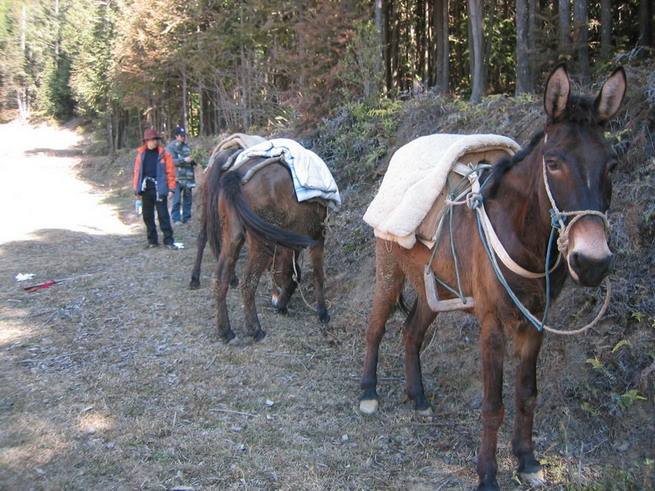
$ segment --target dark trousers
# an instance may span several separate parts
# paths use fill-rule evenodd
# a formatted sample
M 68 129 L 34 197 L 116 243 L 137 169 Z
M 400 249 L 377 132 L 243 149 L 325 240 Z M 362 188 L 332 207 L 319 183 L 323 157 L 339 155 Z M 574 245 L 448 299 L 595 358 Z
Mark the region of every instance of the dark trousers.
M 142 194 L 143 220 L 147 230 L 147 239 L 150 244 L 158 244 L 158 236 L 155 221 L 155 208 L 157 212 L 160 228 L 163 235 L 163 241 L 165 245 L 174 244 L 173 231 L 167 205 L 167 196 L 163 196 L 161 200 L 157 201 L 156 196 L 156 192 L 154 188 L 147 188 Z

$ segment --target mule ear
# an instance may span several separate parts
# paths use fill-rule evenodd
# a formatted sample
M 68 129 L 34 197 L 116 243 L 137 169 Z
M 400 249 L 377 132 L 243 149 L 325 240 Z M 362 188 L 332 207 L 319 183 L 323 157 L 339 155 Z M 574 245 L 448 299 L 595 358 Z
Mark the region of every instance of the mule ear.
M 557 66 L 551 73 L 547 81 L 544 96 L 544 105 L 545 111 L 550 121 L 555 120 L 561 116 L 565 109 L 569 98 L 570 90 L 570 82 L 566 66 L 562 63 Z
M 603 85 L 600 92 L 595 101 L 596 112 L 599 123 L 604 123 L 613 117 L 619 109 L 623 101 L 627 87 L 627 81 L 625 72 L 623 68 L 619 66 L 610 76 Z

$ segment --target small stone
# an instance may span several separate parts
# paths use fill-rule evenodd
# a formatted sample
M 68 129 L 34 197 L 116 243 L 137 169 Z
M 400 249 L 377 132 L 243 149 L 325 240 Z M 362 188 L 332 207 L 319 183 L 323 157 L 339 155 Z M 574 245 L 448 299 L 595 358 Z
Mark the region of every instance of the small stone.
M 344 442 L 348 442 L 349 440 L 349 436 L 346 434 L 345 434 L 341 436 L 341 441 Z

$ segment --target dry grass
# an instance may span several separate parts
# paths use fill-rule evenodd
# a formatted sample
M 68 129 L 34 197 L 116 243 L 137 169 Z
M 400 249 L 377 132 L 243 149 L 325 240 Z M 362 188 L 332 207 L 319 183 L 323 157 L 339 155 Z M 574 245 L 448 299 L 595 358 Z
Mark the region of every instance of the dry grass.
M 423 356 L 425 383 L 437 413 L 431 418 L 419 418 L 404 399 L 400 316 L 393 317 L 383 344 L 380 371 L 381 412 L 370 418 L 357 413 L 358 381 L 363 359 L 363 331 L 370 304 L 373 277 L 372 236 L 360 218 L 375 189 L 343 186 L 345 208 L 332 218 L 326 260 L 332 323 L 322 328 L 298 294 L 285 317 L 270 310 L 266 278 L 257 297 L 261 321 L 268 334 L 262 342 L 244 347 L 220 344 L 213 329 L 214 314 L 209 285 L 213 261 L 207 253 L 200 291 L 188 291 L 197 223 L 176 229 L 176 240 L 186 243 L 186 251 L 142 250 L 144 232 L 138 223 L 126 234 L 81 232 L 61 228 L 40 230 L 33 238 L 0 243 L 1 296 L 0 383 L 0 481 L 5 489 L 412 489 L 470 489 L 476 485 L 475 462 L 479 439 L 480 384 L 478 375 L 477 326 L 461 314 L 443 315 Z M 614 318 L 593 334 L 573 340 L 549 336 L 541 358 L 540 387 L 535 436 L 538 456 L 547 464 L 548 489 L 577 489 L 621 476 L 626 486 L 648 486 L 645 458 L 653 458 L 653 400 L 639 401 L 624 412 L 593 418 L 580 408 L 591 372 L 584 360 L 601 349 L 608 352 L 625 319 Z M 499 482 L 504 489 L 517 488 L 509 442 L 512 417 L 512 360 L 506 381 L 507 415 L 499 443 Z M 17 272 L 36 272 L 39 279 L 73 278 L 36 293 L 25 294 L 13 278 Z M 135 223 L 128 192 L 118 189 L 109 201 L 120 202 L 123 222 Z M 558 319 L 566 319 L 583 295 L 575 292 L 559 303 Z M 238 293 L 232 290 L 228 300 L 234 327 L 240 328 L 242 318 Z M 637 343 L 640 331 L 626 331 Z M 312 295 L 305 275 L 305 296 Z

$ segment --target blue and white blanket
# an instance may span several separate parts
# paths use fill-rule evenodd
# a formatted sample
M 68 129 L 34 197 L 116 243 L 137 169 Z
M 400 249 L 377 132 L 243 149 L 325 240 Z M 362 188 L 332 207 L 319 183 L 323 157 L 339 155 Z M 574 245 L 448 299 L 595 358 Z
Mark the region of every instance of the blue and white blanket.
M 253 157 L 276 158 L 282 158 L 290 169 L 292 175 L 295 192 L 299 203 L 314 198 L 322 198 L 326 200 L 329 207 L 334 210 L 339 208 L 341 201 L 337 185 L 330 171 L 324 161 L 317 155 L 294 140 L 282 138 L 278 138 L 266 141 L 248 148 L 241 153 L 234 162 L 235 169 Z

